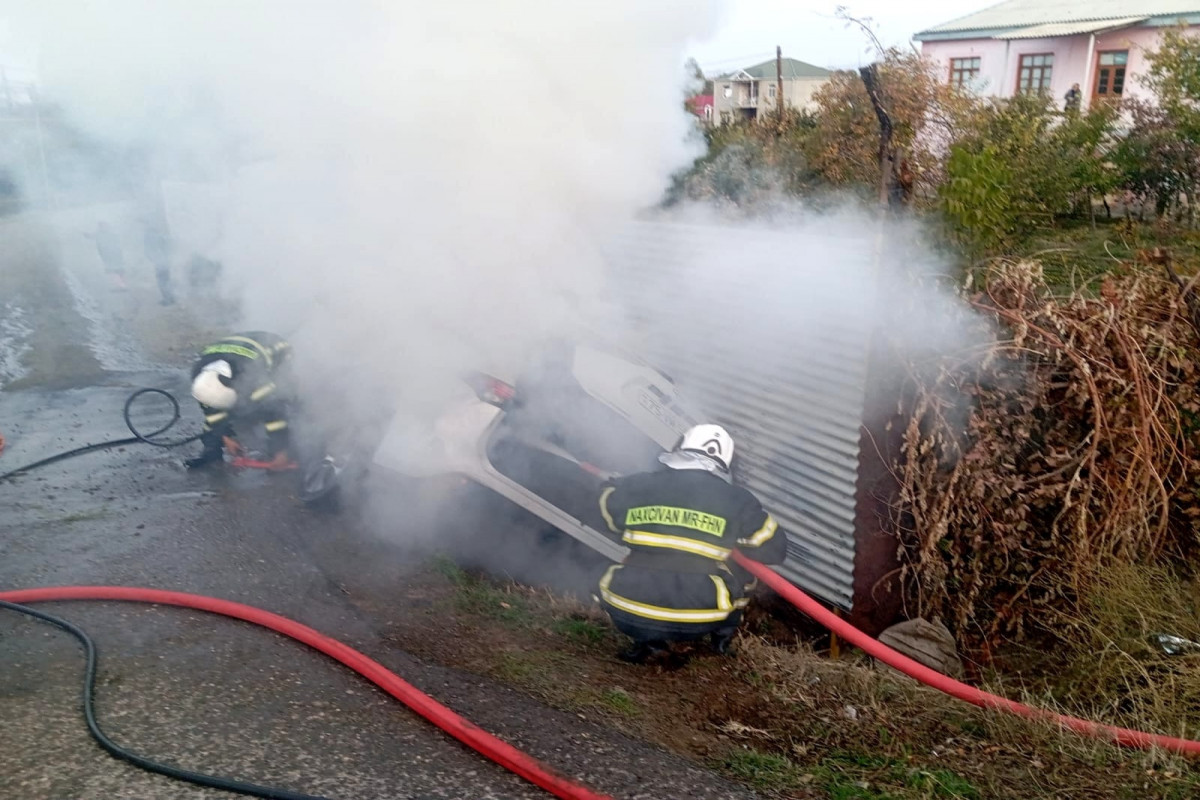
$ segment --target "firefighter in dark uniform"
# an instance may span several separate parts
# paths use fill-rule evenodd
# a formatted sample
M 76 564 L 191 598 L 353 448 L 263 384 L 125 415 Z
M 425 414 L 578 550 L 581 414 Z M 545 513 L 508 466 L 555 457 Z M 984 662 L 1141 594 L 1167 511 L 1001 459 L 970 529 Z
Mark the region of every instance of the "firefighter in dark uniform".
M 223 446 L 238 455 L 243 450 L 237 441 L 234 426 L 260 426 L 265 433 L 271 468 L 284 469 L 292 466 L 288 453 L 288 407 L 292 399 L 287 374 L 291 352 L 291 345 L 279 335 L 256 331 L 228 336 L 202 350 L 192 369 L 192 395 L 199 402 L 205 418 L 201 455 L 185 462 L 188 468 L 196 468 L 222 460 Z
M 726 563 L 735 549 L 764 564 L 782 563 L 786 555 L 786 535 L 750 491 L 732 484 L 730 471 L 734 445 L 728 433 L 719 425 L 705 424 L 688 429 L 676 450 L 659 456 L 666 469 L 614 479 L 604 487 L 600 500 L 601 511 L 608 525 L 631 550 L 623 564 L 611 566 L 599 583 L 599 600 L 617 628 L 634 640 L 632 647 L 619 656 L 637 664 L 664 652 L 672 640 L 697 640 L 709 634 L 715 651 L 726 654 L 754 586 L 745 570 Z

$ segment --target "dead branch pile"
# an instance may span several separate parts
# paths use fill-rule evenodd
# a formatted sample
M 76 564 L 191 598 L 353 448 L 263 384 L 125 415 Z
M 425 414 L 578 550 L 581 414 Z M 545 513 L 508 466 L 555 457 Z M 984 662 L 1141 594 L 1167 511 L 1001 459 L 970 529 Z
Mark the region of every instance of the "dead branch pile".
M 1098 291 L 1051 298 L 1038 264 L 1026 262 L 997 265 L 971 303 L 1003 332 L 982 357 L 967 364 L 946 357 L 914 374 L 915 394 L 897 472 L 901 485 L 898 508 L 901 562 L 909 613 L 940 617 L 955 630 L 961 644 L 983 653 L 1001 641 L 1043 632 L 1069 636 L 1075 603 L 1106 566 L 1181 557 L 1192 551 L 1200 526 L 1200 397 L 1196 385 L 1200 363 L 1200 341 L 1177 285 L 1148 267 L 1133 267 L 1105 279 Z

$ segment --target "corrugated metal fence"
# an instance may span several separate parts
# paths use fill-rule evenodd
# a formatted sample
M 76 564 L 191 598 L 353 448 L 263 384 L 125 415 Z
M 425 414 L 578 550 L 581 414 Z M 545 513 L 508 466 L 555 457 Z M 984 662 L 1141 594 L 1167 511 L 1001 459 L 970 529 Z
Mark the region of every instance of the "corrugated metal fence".
M 738 447 L 738 481 L 754 492 L 789 532 L 791 545 L 784 573 L 799 586 L 844 609 L 851 608 L 854 581 L 856 481 L 873 297 L 869 231 L 841 242 L 836 235 L 814 237 L 755 229 L 640 222 L 618 236 L 605 253 L 611 269 L 613 298 L 625 314 L 635 338 L 629 344 L 674 379 L 683 394 L 733 434 Z

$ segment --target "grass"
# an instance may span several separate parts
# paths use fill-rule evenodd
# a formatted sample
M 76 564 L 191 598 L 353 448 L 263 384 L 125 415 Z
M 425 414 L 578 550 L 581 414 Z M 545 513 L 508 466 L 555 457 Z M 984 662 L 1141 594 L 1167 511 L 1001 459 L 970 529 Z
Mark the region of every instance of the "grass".
M 1091 586 L 1073 611 L 1067 612 L 1074 636 L 1040 652 L 1032 648 L 1014 652 L 1008 667 L 1005 692 L 1024 695 L 1038 705 L 1111 724 L 1196 739 L 1200 731 L 1200 655 L 1167 655 L 1152 644 L 1152 636 L 1157 633 L 1173 634 L 1192 641 L 1200 641 L 1200 583 L 1162 565 L 1113 565 L 1093 577 Z
M 636 716 L 642 712 L 636 701 L 623 689 L 617 687 L 602 692 L 599 696 L 596 704 L 603 708 L 628 716 Z
M 564 679 L 570 668 L 571 657 L 568 653 L 550 650 L 510 650 L 499 653 L 494 663 L 493 670 L 497 677 L 535 694 L 553 704 L 574 711 L 591 710 L 623 718 L 635 718 L 644 712 L 636 699 L 620 686 L 601 689 Z
M 474 646 L 462 661 L 450 663 L 495 677 L 565 711 L 597 717 L 616 728 L 708 764 L 727 777 L 753 787 L 765 797 L 829 797 L 849 800 L 1025 800 L 1036 797 L 1078 797 L 1180 800 L 1200 795 L 1200 777 L 1193 777 L 1182 759 L 1122 750 L 1051 726 L 978 709 L 873 667 L 853 650 L 836 663 L 820 657 L 806 644 L 783 645 L 750 635 L 740 636 L 735 659 L 719 659 L 697 652 L 686 666 L 676 670 L 629 666 L 613 658 L 617 636 L 600 613 L 565 598 L 472 574 L 443 559 L 431 564 L 447 608 Z M 1030 686 L 996 685 L 1001 694 L 1047 706 L 1045 690 L 1030 699 Z M 1115 595 L 1111 604 L 1130 605 Z M 1157 600 L 1176 597 L 1170 589 Z M 1192 613 L 1181 602 L 1179 614 Z
M 527 601 L 516 593 L 482 583 L 472 583 L 459 587 L 455 601 L 459 610 L 466 613 L 477 614 L 488 617 L 508 626 L 527 626 L 533 623 L 533 618 L 529 610 Z
M 927 769 L 908 766 L 900 759 L 848 750 L 833 753 L 812 769 L 813 783 L 832 797 L 847 800 L 873 800 L 919 798 L 933 800 L 982 800 L 983 795 L 970 781 L 952 770 L 944 768 Z
M 716 764 L 718 768 L 763 792 L 785 792 L 808 786 L 835 800 L 904 800 L 911 798 L 946 800 L 983 800 L 980 791 L 967 780 L 949 769 L 924 770 L 907 768 L 898 761 L 874 755 L 847 751 L 834 754 L 815 765 L 803 766 L 788 757 L 748 747 L 741 747 L 731 751 Z M 881 776 L 890 786 L 879 785 Z
M 731 751 L 714 765 L 719 769 L 761 791 L 777 791 L 798 788 L 811 781 L 812 777 L 808 775 L 787 757 L 758 750 L 751 747 L 743 747 Z
M 908 785 L 914 788 L 931 791 L 933 797 L 954 798 L 961 798 L 965 800 L 979 800 L 982 796 L 978 790 L 967 780 L 952 771 L 944 769 L 936 769 L 931 771 L 918 770 L 910 773 L 908 779 Z
M 452 584 L 457 586 L 462 585 L 469 580 L 468 574 L 451 559 L 447 556 L 438 554 L 430 560 L 430 567 L 434 573 L 444 578 Z
M 1156 247 L 1163 247 L 1170 251 L 1176 269 L 1183 274 L 1190 274 L 1200 270 L 1200 232 L 1164 225 L 1123 220 L 1098 220 L 1094 229 L 1088 222 L 1081 222 L 1036 236 L 1014 256 L 1034 257 L 1042 263 L 1048 284 L 1057 291 L 1065 292 L 1095 284 L 1098 278 L 1137 259 L 1139 252 Z
M 452 584 L 454 588 L 454 607 L 461 613 L 484 616 L 509 626 L 527 626 L 533 624 L 534 620 L 527 598 L 515 584 L 499 585 L 480 576 L 470 574 L 446 557 L 438 556 L 432 563 L 433 570 Z
M 595 646 L 612 639 L 612 632 L 608 627 L 591 620 L 582 618 L 570 617 L 556 620 L 553 625 L 553 631 L 573 641 L 581 644 Z
M 527 689 L 538 690 L 547 688 L 549 684 L 549 676 L 553 674 L 556 660 L 561 654 L 551 652 L 533 651 L 506 651 L 499 654 L 496 669 L 500 676 Z
M 802 766 L 788 757 L 748 747 L 741 747 L 731 751 L 716 764 L 718 768 L 764 792 L 784 792 L 806 786 L 819 790 L 825 796 L 839 800 L 905 800 L 912 798 L 947 800 L 982 800 L 983 796 L 971 782 L 949 769 L 914 769 L 906 767 L 898 760 L 852 751 L 838 751 L 814 765 Z

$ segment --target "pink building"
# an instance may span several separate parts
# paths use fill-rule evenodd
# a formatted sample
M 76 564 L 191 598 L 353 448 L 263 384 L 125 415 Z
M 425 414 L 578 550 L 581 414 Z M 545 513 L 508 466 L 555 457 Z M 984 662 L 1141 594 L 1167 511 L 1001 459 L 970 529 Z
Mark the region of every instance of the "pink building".
M 940 64 L 949 83 L 971 88 L 982 94 L 1004 97 L 1027 91 L 1045 91 L 1061 101 L 1074 84 L 1080 85 L 1082 108 L 1099 100 L 1115 100 L 1124 97 L 1145 96 L 1147 91 L 1136 78 L 1146 72 L 1146 52 L 1154 50 L 1165 27 L 1200 24 L 1200 0 L 1009 0 L 915 34 L 914 39 L 922 42 L 923 53 Z

